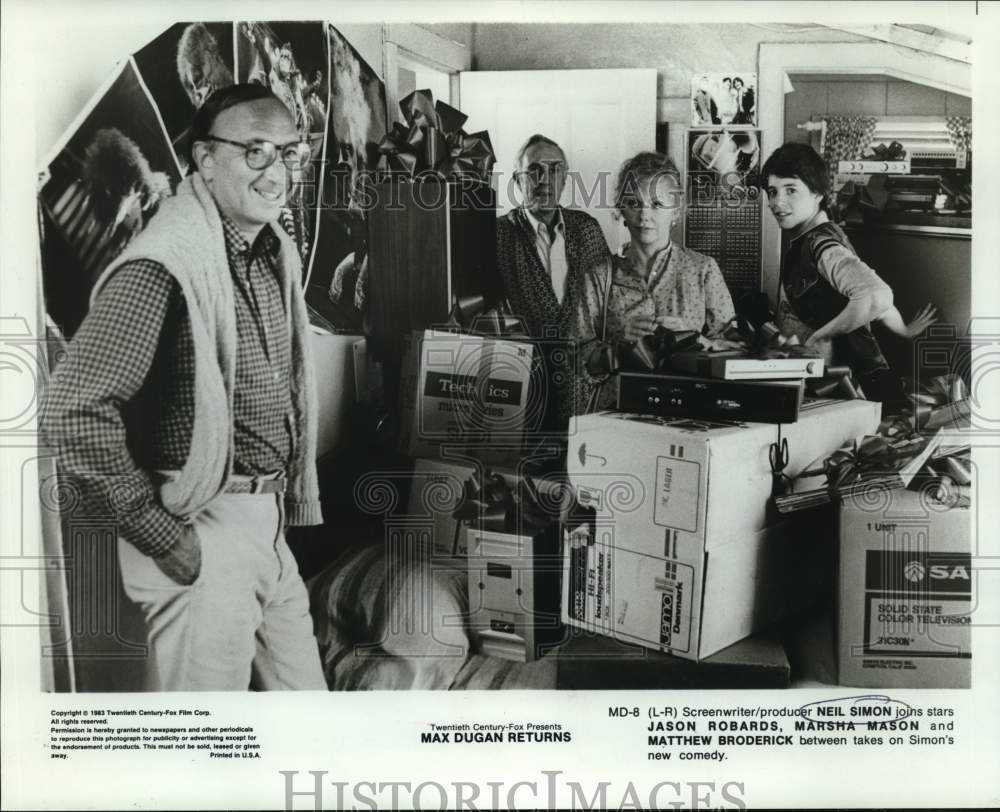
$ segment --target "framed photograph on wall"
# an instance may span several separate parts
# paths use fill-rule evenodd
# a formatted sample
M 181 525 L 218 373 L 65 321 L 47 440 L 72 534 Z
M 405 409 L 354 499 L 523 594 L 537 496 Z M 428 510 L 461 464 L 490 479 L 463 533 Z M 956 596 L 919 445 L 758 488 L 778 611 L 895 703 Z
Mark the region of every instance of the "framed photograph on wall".
M 755 126 L 757 122 L 756 102 L 757 98 L 757 78 L 755 73 L 731 72 L 733 73 L 706 73 L 693 75 L 691 85 L 692 127 L 706 127 L 716 125 L 744 125 Z

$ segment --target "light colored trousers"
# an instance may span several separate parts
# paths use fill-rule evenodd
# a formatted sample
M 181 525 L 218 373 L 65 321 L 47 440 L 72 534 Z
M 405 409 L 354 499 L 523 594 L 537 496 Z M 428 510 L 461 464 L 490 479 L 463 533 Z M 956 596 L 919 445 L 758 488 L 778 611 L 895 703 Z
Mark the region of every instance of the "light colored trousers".
M 193 585 L 179 586 L 159 569 L 154 561 L 121 538 L 117 543 L 125 593 L 144 611 L 152 661 L 147 671 L 150 691 L 244 691 L 251 687 L 263 690 L 297 689 L 326 690 L 306 592 L 297 564 L 284 538 L 282 494 L 221 494 L 192 520 L 201 546 L 201 571 Z

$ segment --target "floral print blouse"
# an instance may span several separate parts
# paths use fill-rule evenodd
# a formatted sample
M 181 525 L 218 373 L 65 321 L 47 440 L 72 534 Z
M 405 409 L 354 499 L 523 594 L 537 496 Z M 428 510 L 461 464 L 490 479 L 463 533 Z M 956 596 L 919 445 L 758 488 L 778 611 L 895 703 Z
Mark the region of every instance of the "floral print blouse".
M 634 314 L 647 315 L 670 330 L 698 330 L 709 336 L 720 334 L 735 315 L 732 299 L 716 260 L 688 248 L 671 243 L 657 255 L 647 279 L 643 279 L 629 262 L 627 246 L 622 253 L 611 258 L 611 287 L 607 310 L 606 333 L 602 324 L 609 269 L 605 266 L 596 268 L 588 274 L 577 302 L 574 332 L 578 342 L 582 385 L 578 389 L 576 400 L 577 413 L 585 412 L 596 380 L 586 373 L 586 361 L 598 341 L 623 341 L 627 324 Z M 614 405 L 614 381 L 602 388 L 596 408 L 608 408 Z

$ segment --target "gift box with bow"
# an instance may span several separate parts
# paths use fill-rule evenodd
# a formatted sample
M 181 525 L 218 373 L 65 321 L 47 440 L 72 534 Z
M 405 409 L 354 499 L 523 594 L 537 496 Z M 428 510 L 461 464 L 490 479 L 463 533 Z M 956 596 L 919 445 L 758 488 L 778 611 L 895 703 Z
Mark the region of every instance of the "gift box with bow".
M 495 157 L 487 131 L 468 134 L 462 128 L 468 118 L 462 112 L 440 101 L 435 103 L 430 90 L 416 90 L 398 103 L 406 123 L 396 122 L 379 145 L 380 153 L 385 154 L 388 170 L 414 177 L 423 172 L 432 172 L 445 177 L 470 175 L 482 181 L 489 181 Z
M 836 502 L 871 489 L 888 489 L 909 488 L 918 481 L 932 486 L 937 498 L 949 505 L 955 499 L 955 485 L 968 485 L 973 478 L 968 445 L 947 445 L 944 432 L 940 431 L 931 438 L 912 432 L 886 436 L 882 434 L 870 435 L 842 447 L 832 454 L 815 461 L 800 473 L 797 483 L 825 475 L 825 486 L 774 495 L 773 502 L 779 513 L 789 513 L 827 503 Z M 792 483 L 788 489 L 793 491 L 796 483 Z

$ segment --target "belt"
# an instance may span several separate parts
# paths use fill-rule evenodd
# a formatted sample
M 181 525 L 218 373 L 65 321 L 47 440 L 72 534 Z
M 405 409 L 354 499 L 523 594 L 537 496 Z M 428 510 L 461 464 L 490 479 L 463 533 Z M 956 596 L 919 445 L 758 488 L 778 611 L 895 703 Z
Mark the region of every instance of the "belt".
M 229 494 L 280 494 L 285 492 L 287 482 L 283 471 L 253 476 L 237 475 L 232 475 L 223 492 Z

